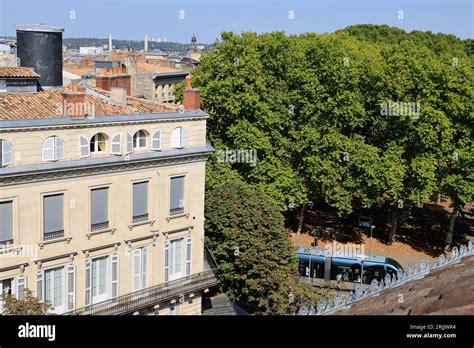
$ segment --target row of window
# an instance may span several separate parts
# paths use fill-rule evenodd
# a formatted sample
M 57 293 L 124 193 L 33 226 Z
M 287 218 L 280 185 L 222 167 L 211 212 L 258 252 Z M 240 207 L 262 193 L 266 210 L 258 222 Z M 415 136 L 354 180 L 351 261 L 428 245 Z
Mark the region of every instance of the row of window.
M 97 133 L 89 139 L 83 136 L 79 136 L 80 158 L 90 157 L 92 153 L 104 153 L 109 152 L 115 155 L 122 155 L 123 151 L 122 146 L 122 134 L 118 133 L 113 136 L 109 144 L 109 137 L 104 133 Z M 161 130 L 155 131 L 151 137 L 146 130 L 139 130 L 132 135 L 126 132 L 126 149 L 125 153 L 129 154 L 136 150 L 143 150 L 148 148 L 151 142 L 150 148 L 157 151 L 161 151 Z M 65 153 L 64 149 L 65 147 L 64 140 L 60 137 L 55 135 L 49 137 L 43 142 L 42 149 L 42 161 L 55 161 L 64 159 Z M 176 127 L 171 134 L 171 148 L 180 149 L 186 147 L 187 137 L 187 130 L 181 127 Z M 11 144 L 5 140 L 0 140 L 0 164 L 2 167 L 13 164 L 13 149 Z
M 62 313 L 76 309 L 76 265 L 67 265 L 65 266 L 43 269 L 36 274 L 36 295 L 40 301 L 51 303 L 55 313 Z M 86 260 L 85 267 L 84 302 L 86 306 L 112 299 L 119 296 L 119 255 L 109 255 Z M 192 238 L 181 238 L 165 242 L 164 278 L 165 282 L 176 280 L 191 275 L 191 252 Z M 148 262 L 149 246 L 131 249 L 131 268 L 130 277 L 132 293 L 148 287 L 152 264 Z M 19 300 L 23 298 L 26 285 L 26 276 L 0 280 L 0 294 L 5 293 L 14 294 Z M 0 298 L 0 314 L 2 310 L 2 303 Z
M 43 241 L 64 237 L 64 193 L 44 195 L 42 199 L 43 225 Z M 109 187 L 91 188 L 90 195 L 90 231 L 96 231 L 109 229 Z M 136 223 L 149 220 L 148 194 L 149 188 L 149 181 L 135 182 L 132 187 L 132 223 Z M 13 244 L 13 200 L 9 200 L 0 202 L 0 247 L 6 247 Z M 170 177 L 170 215 L 180 214 L 184 212 L 184 176 Z

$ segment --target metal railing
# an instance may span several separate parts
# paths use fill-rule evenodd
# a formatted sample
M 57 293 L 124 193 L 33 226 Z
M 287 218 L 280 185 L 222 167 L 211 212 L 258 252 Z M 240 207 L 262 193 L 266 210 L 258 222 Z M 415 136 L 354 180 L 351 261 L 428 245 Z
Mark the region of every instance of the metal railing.
M 91 224 L 91 231 L 93 232 L 103 230 L 109 228 L 109 222 L 107 221 L 105 222 Z
M 58 238 L 64 237 L 64 230 L 57 230 L 59 231 L 46 232 L 44 233 L 43 238 L 44 241 L 50 240 Z

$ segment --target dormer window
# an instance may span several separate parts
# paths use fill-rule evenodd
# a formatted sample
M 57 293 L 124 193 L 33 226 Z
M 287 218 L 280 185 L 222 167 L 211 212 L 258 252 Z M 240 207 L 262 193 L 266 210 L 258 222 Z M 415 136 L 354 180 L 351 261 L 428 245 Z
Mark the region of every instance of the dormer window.
M 136 149 L 145 149 L 147 144 L 147 136 L 145 131 L 143 130 L 138 130 L 133 136 L 133 148 Z
M 187 133 L 185 129 L 181 127 L 177 127 L 172 131 L 171 138 L 171 148 L 176 148 L 180 149 L 185 147 L 186 146 L 187 138 Z
M 92 153 L 105 152 L 107 147 L 107 136 L 103 133 L 96 133 L 92 138 L 90 142 L 90 152 Z
M 57 136 L 51 136 L 46 139 L 43 143 L 42 150 L 42 157 L 43 161 L 55 161 L 59 160 L 64 159 L 64 142 L 62 138 Z

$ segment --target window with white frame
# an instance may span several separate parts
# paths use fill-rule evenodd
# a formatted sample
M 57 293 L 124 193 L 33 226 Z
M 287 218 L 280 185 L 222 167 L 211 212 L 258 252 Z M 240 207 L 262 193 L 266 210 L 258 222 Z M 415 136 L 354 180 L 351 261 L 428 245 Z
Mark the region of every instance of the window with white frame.
M 59 160 L 64 159 L 64 142 L 62 138 L 57 136 L 51 136 L 46 139 L 43 143 L 42 148 L 42 157 L 43 161 L 55 161 Z
M 142 248 L 133 249 L 132 254 L 133 255 L 132 260 L 133 265 L 132 266 L 133 273 L 132 276 L 132 287 L 133 291 L 141 290 L 147 287 L 147 261 L 148 247 L 140 247 Z
M 170 178 L 170 215 L 182 213 L 184 212 L 184 176 L 179 176 Z
M 107 136 L 103 133 L 97 133 L 91 138 L 90 143 L 90 152 L 92 153 L 105 152 L 107 148 Z
M 64 229 L 63 204 L 64 194 L 55 194 L 53 195 L 43 196 L 43 240 L 49 240 L 62 237 L 64 236 Z
M 8 141 L 0 139 L 0 167 L 5 167 L 5 166 L 13 164 L 13 155 L 12 146 Z
M 109 228 L 108 209 L 108 196 L 109 190 L 107 186 L 102 188 L 91 189 L 91 231 L 96 231 L 105 229 Z
M 132 222 L 134 223 L 148 220 L 149 217 L 148 212 L 148 182 L 139 182 L 137 183 L 133 183 L 133 211 Z
M 12 244 L 13 244 L 13 201 L 4 201 L 0 203 L 0 249 L 5 248 Z
M 0 280 L 0 315 L 3 311 L 3 300 L 1 296 L 1 295 L 6 294 L 14 295 L 13 294 L 13 288 L 14 280 L 13 278 L 10 278 L 6 279 Z
M 136 149 L 142 149 L 146 148 L 146 144 L 147 140 L 146 137 L 146 132 L 143 130 L 138 130 L 133 136 L 133 148 Z
M 187 138 L 187 130 L 182 127 L 177 127 L 172 131 L 171 136 L 171 148 L 183 148 L 186 146 Z
M 152 150 L 161 150 L 161 132 L 162 131 L 158 130 L 153 134 L 152 141 Z
M 67 266 L 57 267 L 39 271 L 36 276 L 37 290 L 37 296 L 40 301 L 51 304 L 54 313 L 60 314 L 75 309 L 75 286 L 76 282 L 75 277 L 75 265 L 69 265 Z
M 26 286 L 26 277 L 22 275 L 17 277 L 12 278 L 8 278 L 0 280 L 0 294 L 9 294 L 13 296 L 19 300 L 24 300 L 24 293 Z M 0 315 L 3 311 L 3 301 L 0 295 L 0 298 Z
M 85 304 L 89 305 L 105 301 L 109 299 L 118 297 L 119 291 L 119 259 L 117 255 L 112 255 L 110 256 L 106 256 L 94 258 L 86 261 L 85 284 Z
M 120 155 L 122 154 L 122 150 L 121 133 L 117 134 L 112 137 L 111 146 L 111 153 L 116 155 Z

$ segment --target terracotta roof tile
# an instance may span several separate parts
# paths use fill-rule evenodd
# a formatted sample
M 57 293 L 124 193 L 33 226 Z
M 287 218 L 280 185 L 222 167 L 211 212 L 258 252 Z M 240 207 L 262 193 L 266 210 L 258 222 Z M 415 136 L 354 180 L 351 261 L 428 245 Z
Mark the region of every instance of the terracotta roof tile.
M 33 93 L 13 93 L 0 96 L 0 120 L 38 119 L 39 118 L 58 118 L 62 117 L 62 92 L 65 90 L 61 88 L 52 90 Z M 162 104 L 154 101 L 133 97 L 127 97 L 127 106 L 122 106 L 115 104 L 110 101 L 108 92 L 95 88 L 89 88 L 89 92 L 80 86 L 79 90 L 86 93 L 85 98 L 86 103 L 95 107 L 95 116 L 126 115 L 150 113 L 155 113 L 174 112 L 178 111 L 178 106 L 173 104 Z
M 35 72 L 33 71 L 35 70 L 25 67 L 0 67 L 0 78 L 37 78 L 41 76 Z

